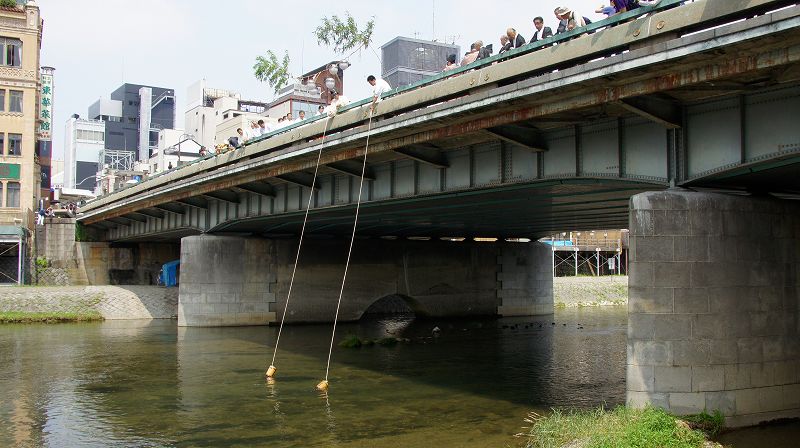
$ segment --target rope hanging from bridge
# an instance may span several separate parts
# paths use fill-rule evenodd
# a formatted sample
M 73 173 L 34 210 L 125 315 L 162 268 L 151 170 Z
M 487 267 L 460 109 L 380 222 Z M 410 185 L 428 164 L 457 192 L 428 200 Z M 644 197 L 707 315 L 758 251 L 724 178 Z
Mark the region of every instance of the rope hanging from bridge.
M 316 388 L 320 391 L 327 391 L 329 384 L 329 374 L 331 362 L 332 351 L 335 335 L 339 312 L 351 257 L 359 215 L 362 197 L 369 143 L 374 108 L 371 108 L 368 124 L 366 140 L 359 186 L 359 190 L 353 228 L 349 245 L 348 253 L 347 257 L 335 314 L 326 368 L 325 379 L 317 384 Z
M 321 158 L 322 151 L 324 147 L 328 127 L 333 117 L 326 119 L 326 122 L 316 162 L 313 178 L 305 212 L 295 259 L 285 305 L 279 327 L 274 350 L 272 360 L 266 372 L 267 379 L 273 378 L 277 370 L 275 363 L 279 344 L 286 315 L 291 297 L 295 277 L 307 222 L 316 184 Z

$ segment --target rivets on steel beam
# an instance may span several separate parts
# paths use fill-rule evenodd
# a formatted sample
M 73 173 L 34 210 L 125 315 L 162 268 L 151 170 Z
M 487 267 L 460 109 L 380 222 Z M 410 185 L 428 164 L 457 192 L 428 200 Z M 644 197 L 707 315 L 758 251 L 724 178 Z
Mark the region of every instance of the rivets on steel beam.
M 659 21 L 656 26 L 657 29 L 660 30 L 665 26 L 665 22 L 663 21 Z

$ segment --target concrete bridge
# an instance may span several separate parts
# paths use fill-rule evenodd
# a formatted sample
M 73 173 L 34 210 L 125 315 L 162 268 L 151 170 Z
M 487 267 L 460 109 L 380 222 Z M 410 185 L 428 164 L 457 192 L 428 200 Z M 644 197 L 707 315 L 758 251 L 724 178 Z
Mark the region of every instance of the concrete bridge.
M 792 0 L 703 0 L 679 6 L 679 0 L 663 0 L 657 8 L 643 8 L 590 26 L 590 35 L 575 31 L 509 52 L 387 94 L 370 124 L 367 103 L 355 103 L 333 118 L 312 118 L 224 155 L 203 160 L 86 204 L 79 219 L 113 243 L 181 242 L 182 275 L 179 326 L 267 324 L 282 307 L 307 198 L 314 193 L 298 283 L 289 319 L 293 321 L 331 320 L 348 236 L 352 223 L 367 135 L 370 143 L 355 256 L 343 304 L 345 319 L 357 319 L 367 309 L 399 296 L 409 308 L 431 316 L 480 314 L 521 315 L 552 312 L 551 250 L 543 245 L 501 242 L 515 237 L 536 239 L 549 231 L 629 227 L 631 235 L 627 400 L 634 404 L 652 403 L 680 412 L 721 409 L 734 425 L 800 414 L 800 283 L 800 209 L 796 201 L 800 186 L 800 7 Z M 456 242 L 477 237 L 499 237 L 499 243 Z M 324 143 L 318 179 L 313 174 L 318 152 Z

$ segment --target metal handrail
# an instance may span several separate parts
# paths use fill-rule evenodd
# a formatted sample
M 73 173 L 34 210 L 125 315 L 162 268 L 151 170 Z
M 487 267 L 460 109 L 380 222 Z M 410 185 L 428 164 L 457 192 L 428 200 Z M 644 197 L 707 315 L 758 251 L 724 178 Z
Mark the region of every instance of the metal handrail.
M 657 6 L 643 6 L 631 11 L 606 18 L 577 29 L 559 34 L 498 55 L 476 61 L 466 66 L 429 77 L 411 85 L 395 89 L 384 94 L 382 98 L 393 97 L 412 90 L 434 84 L 438 81 L 471 71 L 489 66 L 498 62 L 530 54 L 543 48 L 567 41 L 585 34 L 628 22 L 634 19 L 673 8 L 688 0 L 663 0 Z M 308 124 L 324 120 L 327 115 L 311 117 L 283 128 L 268 133 L 244 143 L 241 148 L 261 142 L 274 136 L 286 133 Z M 795 3 L 796 0 L 773 0 L 759 6 L 759 8 L 772 10 Z M 730 13 L 714 18 L 716 24 L 739 17 L 745 17 L 746 11 L 740 11 L 739 15 Z M 371 102 L 371 97 L 353 103 L 341 109 L 339 113 L 356 109 Z M 708 27 L 711 22 L 704 21 L 696 24 L 684 26 L 680 31 L 695 30 L 702 26 Z M 218 156 L 210 154 L 183 166 L 193 165 Z M 623 46 L 623 44 L 602 49 L 601 51 L 612 51 Z M 359 125 L 359 121 L 349 123 L 348 129 Z M 149 178 L 152 179 L 167 173 L 160 173 Z M 596 55 L 600 51 L 596 51 L 591 54 Z M 538 69 L 547 70 L 547 66 Z M 583 54 L 584 59 L 590 55 Z M 402 111 L 391 111 L 396 114 Z M 563 63 L 570 63 L 566 59 Z M 304 136 L 308 138 L 313 136 Z
M 489 66 L 495 63 L 525 55 L 553 45 L 571 40 L 584 34 L 591 33 L 650 14 L 675 7 L 687 0 L 662 0 L 657 6 L 642 6 L 631 11 L 614 15 L 609 17 L 576 29 L 558 34 L 487 58 L 477 60 L 465 66 L 444 72 L 424 78 L 416 83 L 393 89 L 381 95 L 381 100 L 423 87 L 453 76 Z M 311 117 L 299 122 L 268 133 L 245 142 L 242 146 L 248 146 L 267 139 L 273 136 L 290 131 L 304 125 L 326 118 L 324 115 Z M 371 102 L 371 97 L 351 103 L 340 109 L 339 113 L 358 108 Z

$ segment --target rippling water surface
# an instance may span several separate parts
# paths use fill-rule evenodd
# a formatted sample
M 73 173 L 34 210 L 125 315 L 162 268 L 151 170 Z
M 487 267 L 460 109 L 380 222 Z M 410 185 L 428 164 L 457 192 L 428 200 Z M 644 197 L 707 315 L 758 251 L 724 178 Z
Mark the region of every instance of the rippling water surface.
M 320 396 L 313 388 L 324 376 L 331 326 L 286 326 L 277 360 L 277 382 L 267 385 L 263 376 L 272 354 L 277 328 L 177 328 L 174 321 L 138 321 L 56 325 L 0 326 L 0 446 L 262 446 L 291 447 L 487 447 L 518 446 L 521 440 L 512 436 L 522 430 L 527 413 L 556 407 L 587 407 L 624 402 L 625 335 L 627 320 L 624 308 L 561 310 L 554 317 L 432 321 L 386 319 L 338 326 L 337 341 L 351 333 L 367 339 L 388 336 L 410 338 L 412 342 L 389 347 L 377 346 L 348 349 L 334 347 L 329 396 Z M 442 330 L 440 338 L 431 338 L 431 329 L 438 325 Z

